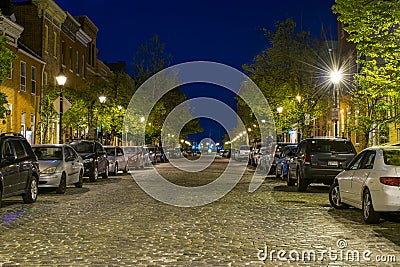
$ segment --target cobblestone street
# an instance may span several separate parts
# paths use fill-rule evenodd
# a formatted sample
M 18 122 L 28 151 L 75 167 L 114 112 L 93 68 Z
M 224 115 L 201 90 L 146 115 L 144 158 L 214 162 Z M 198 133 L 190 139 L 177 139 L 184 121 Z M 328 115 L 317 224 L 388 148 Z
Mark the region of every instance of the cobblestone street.
M 58 195 L 53 192 L 42 192 L 34 205 L 23 204 L 19 197 L 4 199 L 0 213 L 2 217 L 0 263 L 6 266 L 22 265 L 27 266 L 37 265 L 46 266 L 64 265 L 73 266 L 83 265 L 114 266 L 126 265 L 133 266 L 399 266 L 400 258 L 400 220 L 395 218 L 384 221 L 377 225 L 365 225 L 362 220 L 361 211 L 355 209 L 333 210 L 328 202 L 328 187 L 314 185 L 305 193 L 298 193 L 294 187 L 287 187 L 284 182 L 268 177 L 262 186 L 252 194 L 247 191 L 253 169 L 247 169 L 245 175 L 237 186 L 228 195 L 213 203 L 202 207 L 184 208 L 166 205 L 153 199 L 141 190 L 131 176 L 121 174 L 93 183 L 85 182 L 83 188 L 69 187 L 65 195 Z M 173 182 L 183 185 L 188 184 L 192 186 L 206 183 L 217 177 L 226 165 L 226 160 L 219 159 L 207 171 L 189 177 L 178 172 L 168 164 L 157 164 L 157 169 Z M 148 171 L 135 169 L 132 174 Z M 301 258 L 304 250 L 309 257 Z M 359 260 L 354 255 L 359 252 Z

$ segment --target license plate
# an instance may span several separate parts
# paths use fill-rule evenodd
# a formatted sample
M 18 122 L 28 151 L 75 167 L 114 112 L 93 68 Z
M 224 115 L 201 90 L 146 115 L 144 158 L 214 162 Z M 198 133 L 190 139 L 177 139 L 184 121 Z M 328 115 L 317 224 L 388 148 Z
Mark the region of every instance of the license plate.
M 338 161 L 328 161 L 328 166 L 338 166 Z

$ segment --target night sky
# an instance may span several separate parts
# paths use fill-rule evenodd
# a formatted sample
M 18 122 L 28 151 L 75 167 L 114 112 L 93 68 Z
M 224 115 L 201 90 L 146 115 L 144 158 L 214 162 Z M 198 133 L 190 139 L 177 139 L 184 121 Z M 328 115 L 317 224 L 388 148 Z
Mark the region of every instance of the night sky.
M 210 1 L 137 1 L 115 0 L 111 1 L 99 0 L 55 0 L 61 7 L 75 16 L 80 15 L 87 15 L 99 28 L 97 43 L 100 59 L 107 62 L 126 61 L 129 73 L 131 69 L 132 59 L 138 47 L 156 34 L 160 36 L 160 41 L 166 44 L 166 51 L 173 55 L 172 64 L 196 60 L 203 60 L 220 62 L 241 70 L 242 63 L 251 63 L 253 58 L 268 45 L 261 28 L 274 29 L 274 22 L 291 18 L 297 22 L 299 29 L 308 30 L 315 36 L 319 36 L 323 27 L 328 39 L 337 38 L 337 27 L 336 16 L 330 11 L 335 0 L 316 0 L 256 1 Z M 185 92 L 188 98 L 203 96 L 218 98 L 224 98 L 226 103 L 231 106 L 235 106 L 233 95 L 229 95 L 223 89 L 219 92 L 213 88 L 204 87 L 200 91 L 198 85 L 191 87 L 186 87 Z M 220 129 L 216 130 L 210 123 L 203 123 L 204 134 L 208 136 L 211 131 L 222 133 Z

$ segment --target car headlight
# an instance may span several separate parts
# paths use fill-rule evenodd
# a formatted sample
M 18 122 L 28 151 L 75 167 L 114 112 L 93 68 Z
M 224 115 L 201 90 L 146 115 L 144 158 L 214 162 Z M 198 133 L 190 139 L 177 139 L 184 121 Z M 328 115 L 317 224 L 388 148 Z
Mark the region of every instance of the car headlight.
M 93 158 L 88 158 L 90 159 L 86 159 L 82 162 L 86 163 L 89 163 L 93 161 Z
M 138 157 L 135 155 L 131 157 L 130 156 L 130 160 L 137 160 Z
M 40 172 L 42 173 L 45 174 L 53 174 L 55 173 L 57 168 L 55 167 L 50 167 L 44 170 Z

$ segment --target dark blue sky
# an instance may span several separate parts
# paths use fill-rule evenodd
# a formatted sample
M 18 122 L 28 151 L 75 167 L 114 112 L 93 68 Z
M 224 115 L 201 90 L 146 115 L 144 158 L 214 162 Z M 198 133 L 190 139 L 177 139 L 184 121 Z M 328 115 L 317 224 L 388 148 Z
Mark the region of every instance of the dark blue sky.
M 253 58 L 267 46 L 267 41 L 260 29 L 264 27 L 272 30 L 276 21 L 292 18 L 297 22 L 299 29 L 308 30 L 315 36 L 319 36 L 323 27 L 327 35 L 326 39 L 337 38 L 337 27 L 336 16 L 332 14 L 331 10 L 334 0 L 296 0 L 274 1 L 263 0 L 233 1 L 206 0 L 202 1 L 164 1 L 154 0 L 150 1 L 104 0 L 55 0 L 59 5 L 73 15 L 87 15 L 99 28 L 97 43 L 100 59 L 108 62 L 127 61 L 128 72 L 131 68 L 132 59 L 138 47 L 156 34 L 160 37 L 161 42 L 165 43 L 167 52 L 173 55 L 173 64 L 196 60 L 215 61 L 229 65 L 240 70 L 243 63 L 251 63 Z M 204 87 L 201 91 L 198 85 L 191 87 L 186 85 L 185 92 L 189 98 L 203 96 L 221 99 L 227 91 Z M 210 132 L 224 132 L 220 129 L 215 130 L 216 126 L 209 123 L 202 123 L 204 130 L 204 136 L 208 136 Z M 225 98 L 226 103 L 231 106 L 236 105 L 232 94 Z

